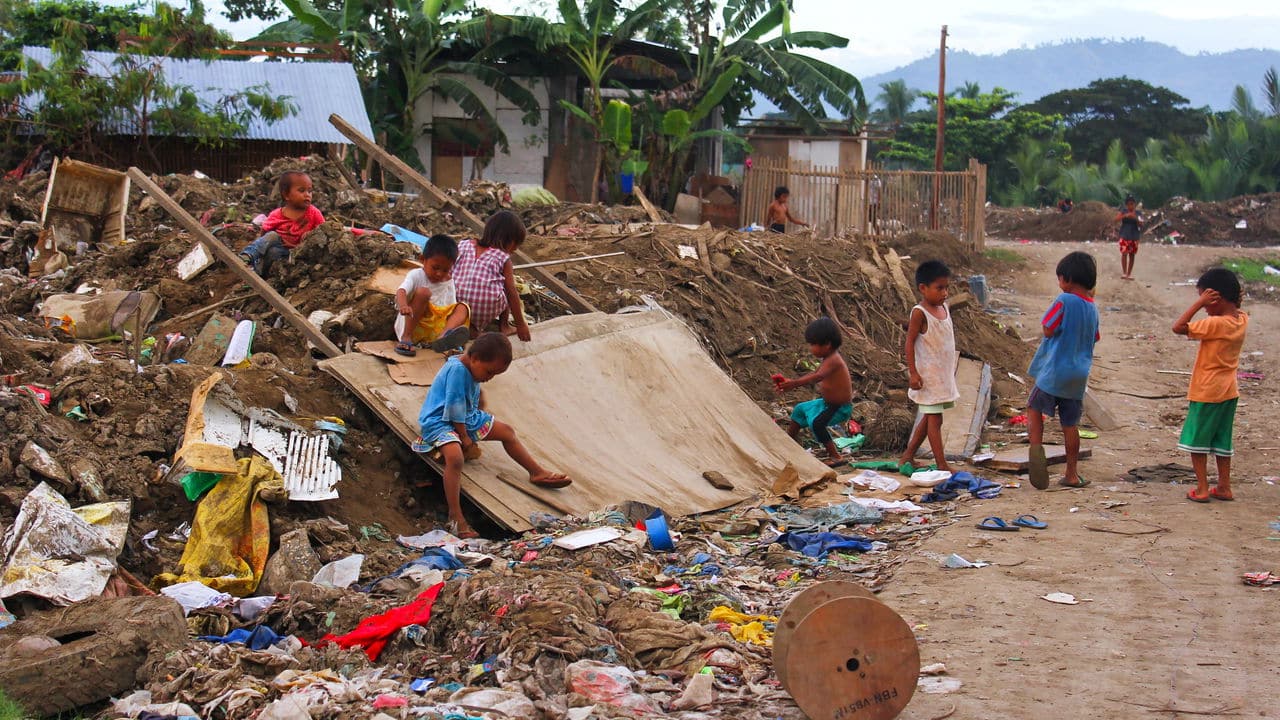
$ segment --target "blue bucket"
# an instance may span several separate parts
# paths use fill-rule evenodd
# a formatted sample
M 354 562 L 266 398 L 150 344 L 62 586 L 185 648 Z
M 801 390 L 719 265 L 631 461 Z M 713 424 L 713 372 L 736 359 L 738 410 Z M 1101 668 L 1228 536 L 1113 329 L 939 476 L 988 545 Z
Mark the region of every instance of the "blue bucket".
M 651 547 L 658 551 L 669 551 L 674 549 L 674 543 L 670 534 L 665 516 L 660 511 L 656 511 L 644 521 L 645 529 L 649 537 Z
M 619 176 L 620 187 L 622 194 L 627 195 L 632 194 L 634 187 L 634 174 L 622 173 Z

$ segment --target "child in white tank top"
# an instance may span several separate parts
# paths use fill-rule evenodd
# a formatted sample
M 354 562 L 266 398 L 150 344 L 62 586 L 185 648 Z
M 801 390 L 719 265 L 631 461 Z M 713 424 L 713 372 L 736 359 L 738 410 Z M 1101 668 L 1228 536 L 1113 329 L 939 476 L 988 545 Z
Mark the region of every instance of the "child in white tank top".
M 922 298 L 921 303 L 912 308 L 905 346 L 906 361 L 909 373 L 909 398 L 919 406 L 921 420 L 916 425 L 906 450 L 900 458 L 900 465 L 908 465 L 927 436 L 938 470 L 950 471 L 943 446 L 942 431 L 943 411 L 954 406 L 959 394 L 956 382 L 957 360 L 952 319 L 946 301 L 949 291 L 951 271 L 943 262 L 932 260 L 921 263 L 916 272 L 917 285 Z

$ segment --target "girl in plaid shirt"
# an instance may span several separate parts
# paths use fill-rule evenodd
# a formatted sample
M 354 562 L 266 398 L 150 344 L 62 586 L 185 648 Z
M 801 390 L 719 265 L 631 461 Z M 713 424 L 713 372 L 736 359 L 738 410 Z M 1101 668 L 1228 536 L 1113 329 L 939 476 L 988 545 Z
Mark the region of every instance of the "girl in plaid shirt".
M 511 256 L 526 239 L 526 230 L 520 218 L 511 211 L 502 210 L 489 217 L 480 240 L 467 239 L 459 243 L 459 255 L 453 270 L 453 278 L 459 302 L 470 307 L 473 336 L 481 332 L 494 321 L 498 321 L 500 331 L 507 335 L 515 334 L 523 341 L 530 341 L 530 332 L 516 286 Z M 514 316 L 514 330 L 508 317 Z

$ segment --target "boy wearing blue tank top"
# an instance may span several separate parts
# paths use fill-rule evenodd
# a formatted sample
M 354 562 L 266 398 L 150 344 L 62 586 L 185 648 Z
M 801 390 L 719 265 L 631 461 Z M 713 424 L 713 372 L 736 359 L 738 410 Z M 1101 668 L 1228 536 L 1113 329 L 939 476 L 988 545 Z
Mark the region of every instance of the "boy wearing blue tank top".
M 1036 380 L 1027 405 L 1029 440 L 1029 473 L 1032 486 L 1042 490 L 1048 486 L 1049 476 L 1043 438 L 1044 417 L 1058 415 L 1063 431 L 1066 454 L 1066 470 L 1060 486 L 1079 488 L 1089 483 L 1078 475 L 1078 461 L 1080 441 L 1078 426 L 1083 413 L 1083 400 L 1091 368 L 1094 345 L 1099 338 L 1099 315 L 1092 298 L 1097 276 L 1096 261 L 1091 255 L 1078 251 L 1067 254 L 1057 265 L 1056 272 L 1061 292 L 1042 319 L 1043 338 L 1027 372 Z

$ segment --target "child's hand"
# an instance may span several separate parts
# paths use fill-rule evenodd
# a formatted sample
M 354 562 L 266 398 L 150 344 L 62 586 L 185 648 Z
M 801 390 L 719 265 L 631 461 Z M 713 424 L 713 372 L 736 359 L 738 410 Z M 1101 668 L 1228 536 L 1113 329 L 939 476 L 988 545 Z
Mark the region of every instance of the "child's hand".
M 412 315 L 412 308 L 406 304 L 399 307 L 399 314 L 403 315 L 408 316 Z
M 1206 289 L 1199 295 L 1199 305 L 1202 307 L 1207 307 L 1216 303 L 1221 300 L 1221 295 L 1217 290 L 1211 289 Z
M 529 342 L 531 339 L 531 333 L 527 323 L 521 322 L 517 327 L 517 337 L 524 342 Z
M 923 381 L 918 372 L 910 371 L 909 374 L 909 388 L 915 390 L 919 390 L 923 388 Z

